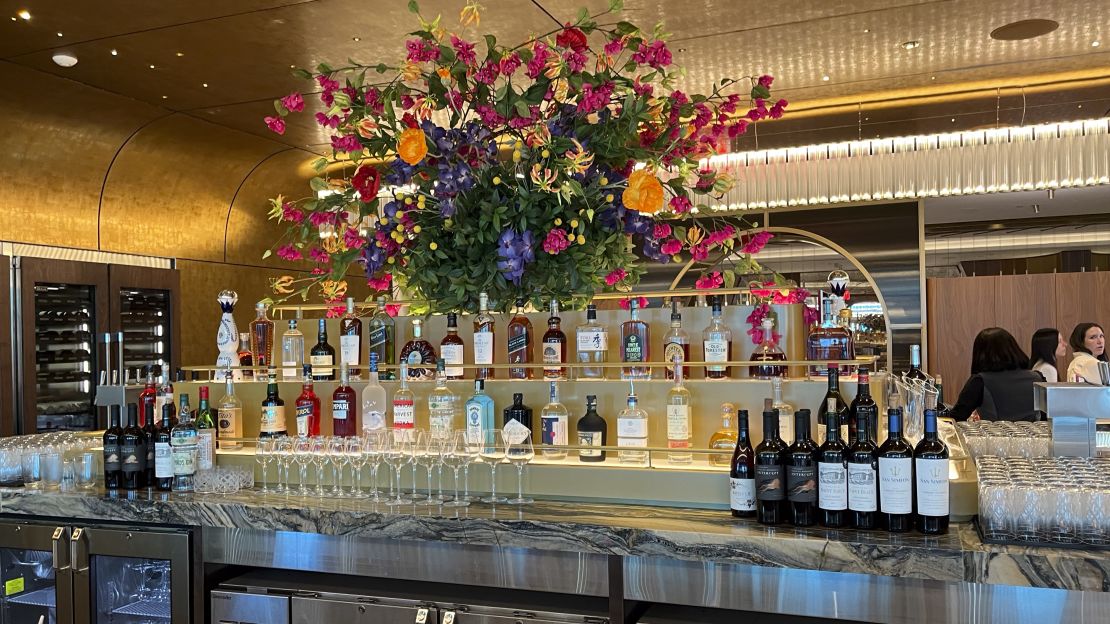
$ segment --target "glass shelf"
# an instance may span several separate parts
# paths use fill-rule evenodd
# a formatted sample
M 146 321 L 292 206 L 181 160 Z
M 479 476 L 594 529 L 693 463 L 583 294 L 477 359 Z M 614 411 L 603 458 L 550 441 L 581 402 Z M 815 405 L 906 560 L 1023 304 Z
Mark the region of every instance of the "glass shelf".
M 7 602 L 24 605 L 53 608 L 56 606 L 56 591 L 54 587 L 49 587 L 7 598 Z

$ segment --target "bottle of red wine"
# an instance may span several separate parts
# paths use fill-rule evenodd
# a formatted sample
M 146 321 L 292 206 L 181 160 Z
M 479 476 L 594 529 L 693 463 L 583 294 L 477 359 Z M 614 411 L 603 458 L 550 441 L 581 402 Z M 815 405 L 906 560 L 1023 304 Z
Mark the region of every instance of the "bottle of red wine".
M 849 422 L 848 415 L 848 405 L 844 400 L 839 387 L 839 381 L 840 369 L 836 365 L 830 364 L 827 369 L 828 373 L 828 389 L 817 409 L 817 414 L 823 414 L 825 410 L 827 403 L 830 398 L 835 399 L 837 407 L 838 417 L 838 421 L 843 429 L 841 436 L 843 438 L 847 436 L 846 428 Z M 825 423 L 821 421 L 819 429 L 822 429 Z M 819 430 L 819 434 L 823 436 L 823 432 Z
M 889 532 L 906 532 L 912 529 L 913 519 L 913 449 L 902 435 L 902 409 L 891 407 L 888 411 L 889 429 L 888 438 L 879 449 L 878 456 L 880 519 Z
M 127 426 L 123 431 L 121 439 L 122 487 L 127 490 L 137 490 L 145 486 L 146 438 L 144 432 L 138 425 L 138 405 L 134 403 L 128 403 Z
M 810 409 L 800 409 L 795 414 L 795 432 L 794 441 L 786 451 L 786 484 L 791 523 L 800 527 L 812 526 L 816 521 L 817 514 L 818 482 L 816 454 L 819 446 L 813 441 L 810 432 Z
M 818 450 L 818 455 L 819 521 L 822 526 L 828 528 L 840 528 L 846 526 L 848 513 L 848 474 L 847 447 L 840 439 L 838 418 L 835 401 L 829 400 L 824 414 L 826 425 L 826 438 Z
M 921 349 L 920 345 L 911 345 L 910 349 L 911 359 L 911 367 L 905 374 L 905 378 L 920 380 L 924 381 L 928 379 L 927 375 L 921 370 Z
M 750 440 L 749 425 L 749 416 L 747 410 L 738 410 L 738 434 L 735 449 L 731 459 L 730 468 L 730 505 L 732 516 L 740 518 L 751 518 L 756 516 L 757 504 L 755 474 L 754 455 Z
M 158 426 L 156 421 L 156 417 L 153 400 L 143 404 L 144 416 L 144 425 L 142 430 L 144 435 L 144 446 L 146 454 L 144 465 L 144 472 L 143 481 L 144 487 L 153 487 L 155 483 L 155 456 L 154 437 Z
M 123 433 L 120 423 L 120 405 L 111 405 L 109 409 L 109 425 L 103 436 L 103 461 L 105 489 L 120 489 L 122 482 L 121 445 Z
M 939 535 L 947 532 L 950 518 L 949 497 L 949 450 L 943 441 L 939 439 L 937 428 L 937 412 L 927 408 L 924 413 L 924 437 L 918 444 L 914 450 L 916 516 L 918 532 L 929 535 Z
M 779 436 L 778 413 L 773 410 L 764 410 L 763 415 L 763 439 L 755 450 L 755 476 L 758 522 L 770 525 L 778 524 L 784 520 L 783 509 L 783 501 L 785 497 L 785 474 L 784 465 L 787 446 Z
M 871 434 L 871 425 L 867 419 L 862 419 L 857 429 L 855 439 L 847 450 L 848 506 L 851 525 L 854 529 L 869 530 L 877 528 L 878 494 L 877 485 L 877 458 L 878 450 Z
M 870 393 L 869 369 L 862 365 L 858 370 L 857 393 L 848 411 L 848 440 L 855 439 L 859 420 L 864 419 L 868 421 L 868 430 L 877 433 L 878 419 L 878 407 Z

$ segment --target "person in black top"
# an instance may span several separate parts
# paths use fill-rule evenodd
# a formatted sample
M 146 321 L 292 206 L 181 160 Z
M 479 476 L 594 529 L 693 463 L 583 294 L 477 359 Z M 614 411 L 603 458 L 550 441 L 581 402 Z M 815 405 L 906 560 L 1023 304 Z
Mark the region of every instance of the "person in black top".
M 971 376 L 963 387 L 956 403 L 950 411 L 950 415 L 957 420 L 980 419 L 985 420 L 1034 421 L 1039 419 L 1039 415 L 1034 409 L 1033 383 L 1045 380 L 1040 373 L 1029 370 L 1029 360 L 1012 335 L 1004 329 L 993 327 L 982 330 L 975 338 L 972 351 Z

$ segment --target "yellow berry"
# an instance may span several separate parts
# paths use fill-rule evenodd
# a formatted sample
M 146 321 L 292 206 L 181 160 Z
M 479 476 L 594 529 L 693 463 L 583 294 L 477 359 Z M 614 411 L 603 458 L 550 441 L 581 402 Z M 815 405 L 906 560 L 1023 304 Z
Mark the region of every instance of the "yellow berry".
M 614 200 L 614 195 L 612 194 L 607 194 L 605 198 L 606 203 L 612 203 Z
M 550 157 L 550 151 L 546 149 L 542 150 L 541 155 L 544 159 Z
M 570 227 L 573 228 L 577 228 L 580 222 L 576 219 L 574 219 L 570 221 Z
M 570 232 L 567 232 L 567 235 L 568 241 L 573 242 L 575 241 L 575 237 L 574 233 Z
M 450 219 L 445 219 L 444 222 L 444 226 L 446 227 L 450 227 L 453 223 L 454 222 Z
M 429 245 L 429 249 L 434 250 L 438 249 L 438 244 L 435 242 L 431 242 Z
M 579 234 L 577 237 L 577 242 L 580 246 L 581 245 L 585 244 L 586 240 L 584 236 L 585 235 Z
M 384 247 L 383 246 L 383 244 L 380 240 L 376 240 L 378 241 L 375 241 L 375 245 L 380 248 Z
M 561 218 L 556 218 L 554 221 L 554 225 L 557 226 L 563 225 L 561 224 L 563 223 L 561 219 Z
M 501 183 L 501 179 L 499 176 L 495 176 L 492 180 L 492 181 L 494 185 L 498 185 Z
M 608 184 L 608 179 L 604 177 L 599 178 L 599 182 L 601 185 L 605 185 Z
M 397 211 L 395 217 L 397 220 L 401 220 L 404 216 L 405 212 L 403 211 Z
M 521 153 L 519 150 L 515 150 L 512 155 L 513 161 L 518 164 L 521 160 L 521 156 L 522 157 Z
M 406 197 L 404 201 L 404 202 L 406 205 L 410 205 L 413 203 L 411 197 Z
M 418 225 L 417 225 L 413 227 L 413 232 L 417 234 L 419 234 L 421 231 L 421 227 Z
M 384 217 L 380 217 L 379 222 L 380 225 L 384 225 L 388 224 L 388 220 L 387 218 L 383 216 Z
M 395 229 L 397 232 L 401 232 L 404 231 L 404 226 L 400 224 L 398 224 Z
M 391 256 L 387 258 L 387 263 L 392 264 L 396 261 L 395 260 L 394 257 Z

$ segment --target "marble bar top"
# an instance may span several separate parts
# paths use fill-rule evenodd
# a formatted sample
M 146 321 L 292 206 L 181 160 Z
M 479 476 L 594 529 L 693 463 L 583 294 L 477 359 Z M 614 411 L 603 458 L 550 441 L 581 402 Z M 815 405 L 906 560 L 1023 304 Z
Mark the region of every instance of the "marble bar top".
M 911 534 L 764 526 L 753 521 L 739 520 L 722 511 L 597 503 L 541 501 L 525 506 L 475 504 L 460 508 L 420 505 L 392 507 L 366 499 L 310 498 L 253 492 L 230 494 L 174 494 L 146 491 L 134 492 L 44 493 L 11 489 L 0 491 L 0 513 L 15 516 L 161 524 L 184 526 L 302 532 L 381 539 L 403 539 L 626 556 L 662 557 L 671 559 L 899 577 L 952 582 L 968 582 L 1110 593 L 1110 551 L 988 545 L 981 542 L 972 524 L 955 522 L 947 535 L 934 537 Z

